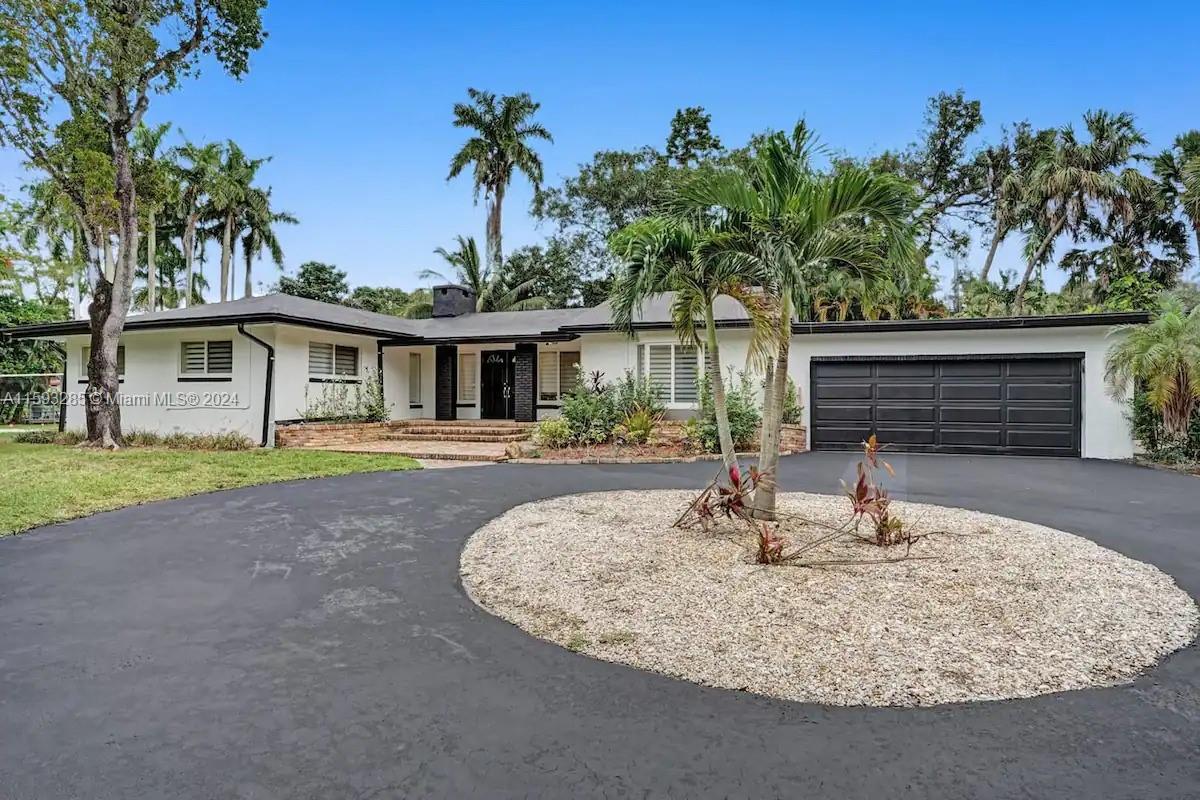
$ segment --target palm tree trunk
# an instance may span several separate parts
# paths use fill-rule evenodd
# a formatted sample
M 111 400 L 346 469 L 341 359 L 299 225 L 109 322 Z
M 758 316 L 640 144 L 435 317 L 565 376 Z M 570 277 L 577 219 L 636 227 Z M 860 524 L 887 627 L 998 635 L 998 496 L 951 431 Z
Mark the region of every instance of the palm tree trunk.
M 221 292 L 220 303 L 232 298 L 231 289 L 231 246 L 233 219 L 233 214 L 226 214 L 222 236 L 220 288 Z
M 499 273 L 502 261 L 502 246 L 501 235 L 502 207 L 505 190 L 504 185 L 496 187 L 488 204 L 486 237 L 487 241 L 487 247 L 486 262 L 490 278 L 495 278 Z
M 787 387 L 791 332 L 791 299 L 785 294 L 781 304 L 779 339 L 775 363 L 770 378 L 769 390 L 764 393 L 764 405 L 758 469 L 760 482 L 756 485 L 753 506 L 755 518 L 771 520 L 775 518 L 777 484 L 782 414 Z
M 1065 215 L 1060 215 L 1055 221 L 1050 230 L 1044 238 L 1035 252 L 1029 259 L 1022 280 L 1017 289 L 1015 296 L 1015 314 L 1019 316 L 1024 312 L 1024 297 L 1033 272 L 1038 263 L 1042 259 L 1061 231 L 1066 221 Z
M 986 282 L 990 273 L 994 258 L 1000 244 L 1005 237 L 1007 232 L 1005 229 L 998 225 L 996 230 L 992 238 L 988 254 L 981 270 L 979 277 L 980 280 Z
M 152 207 L 148 210 L 147 221 L 147 304 L 149 311 L 153 312 L 156 308 L 158 282 L 156 264 L 156 216 Z
M 244 292 L 243 297 L 248 298 L 252 296 L 252 280 L 251 276 L 252 270 L 252 253 L 249 241 L 243 239 L 244 259 Z
M 737 465 L 737 459 L 729 421 L 725 390 L 721 366 L 720 354 L 711 299 L 705 306 L 705 319 L 709 369 L 712 388 L 714 409 L 722 458 L 727 474 L 731 474 Z

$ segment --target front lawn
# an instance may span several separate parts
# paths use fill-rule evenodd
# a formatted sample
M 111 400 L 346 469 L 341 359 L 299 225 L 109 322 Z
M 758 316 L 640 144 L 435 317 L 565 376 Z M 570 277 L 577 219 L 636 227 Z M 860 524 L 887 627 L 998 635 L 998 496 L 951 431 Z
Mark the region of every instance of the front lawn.
M 58 445 L 18 444 L 0 436 L 0 537 L 37 526 L 155 500 L 180 497 L 209 491 L 304 478 L 333 476 L 361 472 L 419 469 L 416 461 L 400 456 L 283 449 L 236 451 L 206 451 L 135 448 L 112 452 L 85 450 Z

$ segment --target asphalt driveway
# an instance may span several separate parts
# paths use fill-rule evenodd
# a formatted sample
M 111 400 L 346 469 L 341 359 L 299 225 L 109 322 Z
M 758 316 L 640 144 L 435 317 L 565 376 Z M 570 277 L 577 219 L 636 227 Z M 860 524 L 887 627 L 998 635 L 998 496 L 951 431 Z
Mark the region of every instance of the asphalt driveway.
M 331 798 L 435 797 L 1200 798 L 1200 651 L 1193 645 L 1131 685 L 1014 701 L 917 710 L 824 708 L 711 689 L 587 658 L 530 637 L 472 605 L 457 581 L 458 554 L 465 539 L 482 523 L 521 501 L 577 491 L 700 486 L 714 471 L 712 464 L 593 467 L 503 466 L 364 475 L 236 490 L 113 512 L 0 540 L 0 798 Z M 1105 462 L 895 455 L 895 495 L 1008 515 L 1076 532 L 1169 572 L 1192 597 L 1200 596 L 1200 479 Z M 826 453 L 785 459 L 784 488 L 835 492 L 851 455 Z

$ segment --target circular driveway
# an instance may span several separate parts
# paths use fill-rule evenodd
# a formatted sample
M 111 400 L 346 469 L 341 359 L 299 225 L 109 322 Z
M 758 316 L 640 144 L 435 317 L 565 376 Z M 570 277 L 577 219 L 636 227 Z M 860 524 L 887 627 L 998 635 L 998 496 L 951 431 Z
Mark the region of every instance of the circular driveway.
M 0 796 L 7 798 L 299 798 L 485 797 L 1176 798 L 1200 796 L 1200 652 L 1194 644 L 1131 685 L 1019 700 L 918 710 L 834 708 L 797 704 L 703 687 L 574 654 L 529 636 L 474 606 L 458 585 L 458 553 L 472 530 L 513 505 L 553 495 L 602 489 L 700 487 L 716 469 L 705 464 L 552 467 L 515 465 L 363 475 L 235 490 L 109 513 L 0 540 Z M 894 455 L 893 495 L 1016 517 L 1080 534 L 1169 572 L 1192 597 L 1200 596 L 1200 481 L 1193 477 L 1106 462 Z M 788 489 L 835 493 L 854 456 L 821 452 L 786 459 L 780 481 Z

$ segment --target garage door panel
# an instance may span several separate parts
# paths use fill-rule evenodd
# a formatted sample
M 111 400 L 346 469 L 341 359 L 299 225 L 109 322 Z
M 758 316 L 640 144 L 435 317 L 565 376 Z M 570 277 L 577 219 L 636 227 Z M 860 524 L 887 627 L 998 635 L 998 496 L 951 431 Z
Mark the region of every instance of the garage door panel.
M 941 423 L 989 423 L 998 424 L 1003 421 L 1003 415 L 1002 408 L 998 405 L 980 405 L 976 406 L 943 406 L 938 409 Z
M 814 418 L 818 421 L 828 421 L 832 422 L 847 421 L 865 422 L 869 424 L 872 420 L 872 407 L 868 405 L 819 405 L 814 412 Z
M 981 356 L 977 358 L 952 358 L 856 360 L 843 363 L 814 361 L 812 372 L 812 440 L 814 449 L 854 449 L 873 432 L 887 445 L 899 451 L 1071 456 L 1079 455 L 1080 431 L 1080 361 L 1076 358 L 1046 358 Z
M 876 386 L 878 400 L 932 400 L 935 396 L 936 388 L 932 383 L 916 384 L 891 384 L 881 383 Z
M 947 445 L 990 447 L 999 448 L 1002 443 L 1002 435 L 999 427 L 991 429 L 967 428 L 944 428 L 940 431 L 941 435 L 941 443 Z
M 880 362 L 877 367 L 877 376 L 881 378 L 894 377 L 907 377 L 930 378 L 935 376 L 936 365 L 931 362 L 920 362 L 899 361 L 895 362 Z
M 927 422 L 931 423 L 935 421 L 935 409 L 930 406 L 881 406 L 876 409 L 876 418 L 881 422 Z
M 1075 412 L 1069 405 L 1060 407 L 1008 407 L 1006 421 L 1011 424 L 1035 424 L 1065 426 L 1071 426 Z
M 941 400 L 1001 400 L 1001 386 L 997 383 L 986 383 L 954 384 L 949 383 L 941 385 Z
M 1057 400 L 1070 401 L 1074 395 L 1074 387 L 1066 384 L 1035 383 L 1031 384 L 1007 384 L 1007 400 L 1030 400 L 1034 401 L 1051 400 Z

